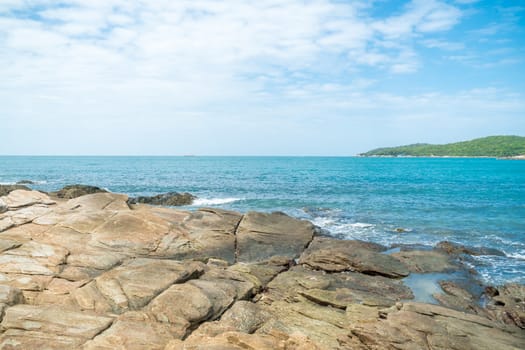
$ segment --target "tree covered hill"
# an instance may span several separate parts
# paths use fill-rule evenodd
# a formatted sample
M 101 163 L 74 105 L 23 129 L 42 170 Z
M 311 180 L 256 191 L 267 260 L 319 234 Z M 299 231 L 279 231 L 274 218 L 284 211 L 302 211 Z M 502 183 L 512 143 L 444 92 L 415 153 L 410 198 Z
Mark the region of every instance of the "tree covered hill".
M 423 144 L 415 144 L 397 147 L 379 148 L 359 155 L 361 156 L 439 156 L 464 157 L 511 157 L 525 155 L 525 137 L 517 136 L 491 136 L 472 140 L 441 145 Z

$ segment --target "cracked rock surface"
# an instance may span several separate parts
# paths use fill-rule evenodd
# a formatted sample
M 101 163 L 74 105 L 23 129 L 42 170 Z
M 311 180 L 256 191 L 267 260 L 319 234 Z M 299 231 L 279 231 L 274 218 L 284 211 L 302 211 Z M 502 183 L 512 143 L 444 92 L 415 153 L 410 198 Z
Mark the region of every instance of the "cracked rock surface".
M 486 308 L 478 303 L 478 297 L 453 282 L 440 282 L 443 292 L 435 297 L 442 305 L 413 302 L 414 292 L 403 283 L 403 278 L 413 273 L 456 271 L 463 268 L 454 258 L 454 250 L 405 251 L 388 255 L 384 246 L 360 241 L 345 241 L 318 236 L 316 228 L 309 222 L 295 219 L 281 213 L 241 213 L 211 208 L 188 211 L 130 203 L 125 195 L 101 192 L 84 195 L 73 199 L 52 198 L 40 192 L 14 188 L 0 199 L 0 349 L 267 349 L 298 350 L 323 349 L 523 349 L 525 344 L 525 294 L 523 285 L 510 285 L 486 289 Z

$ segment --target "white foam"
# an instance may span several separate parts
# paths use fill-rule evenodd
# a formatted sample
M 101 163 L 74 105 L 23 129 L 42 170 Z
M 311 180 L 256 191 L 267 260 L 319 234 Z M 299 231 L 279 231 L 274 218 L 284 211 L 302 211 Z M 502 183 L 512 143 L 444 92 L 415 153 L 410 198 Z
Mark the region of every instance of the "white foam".
M 312 220 L 313 224 L 322 228 L 329 229 L 327 228 L 333 227 L 336 223 L 337 222 L 332 219 L 323 217 L 318 217 Z
M 0 182 L 0 185 L 13 185 L 20 184 L 19 182 Z M 40 185 L 43 184 L 47 184 L 47 181 L 43 180 L 39 180 L 41 181 L 32 181 L 31 180 L 32 184 L 36 184 Z M 25 183 L 21 183 L 21 185 L 26 185 Z M 31 185 L 30 183 L 29 185 Z
M 366 223 L 362 223 L 359 222 L 355 223 L 349 224 L 350 227 L 359 228 L 370 228 L 375 226 L 374 224 Z
M 521 260 L 525 260 L 525 254 L 515 253 L 509 253 L 511 254 L 507 254 L 507 256 L 512 258 Z
M 192 205 L 195 206 L 209 206 L 226 204 L 231 203 L 242 200 L 242 198 L 237 198 L 231 197 L 229 198 L 198 198 L 193 201 Z

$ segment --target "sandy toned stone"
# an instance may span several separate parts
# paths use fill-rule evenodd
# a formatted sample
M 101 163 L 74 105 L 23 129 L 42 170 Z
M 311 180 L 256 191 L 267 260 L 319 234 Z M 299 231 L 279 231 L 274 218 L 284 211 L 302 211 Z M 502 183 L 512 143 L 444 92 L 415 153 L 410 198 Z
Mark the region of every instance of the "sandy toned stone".
M 15 249 L 12 249 L 3 253 L 3 255 L 26 257 L 34 259 L 41 263 L 43 265 L 51 268 L 55 268 L 59 265 L 65 263 L 66 258 L 69 253 L 69 251 L 63 247 L 55 246 L 47 244 L 39 243 L 35 241 L 30 241 L 26 243 Z
M 7 285 L 0 285 L 0 304 L 9 305 L 13 305 L 21 303 L 23 303 L 24 299 L 22 293 L 18 288 Z
M 4 330 L 15 330 L 36 331 L 60 336 L 73 337 L 85 339 L 90 339 L 108 327 L 113 321 L 111 317 L 94 316 L 83 313 L 66 310 L 56 306 L 49 306 L 43 307 L 19 304 L 6 309 L 4 317 L 0 326 Z
M 7 255 L 3 254 L 5 255 L 0 255 L 0 272 L 8 273 L 36 275 L 45 275 L 50 276 L 54 275 L 58 273 L 57 269 L 52 267 L 47 266 L 40 262 L 35 259 L 24 256 L 11 255 Z
M 14 329 L 9 329 L 0 336 L 0 349 L 26 350 L 31 349 L 59 350 L 72 349 L 78 348 L 80 346 L 85 342 L 85 339 L 78 337 L 58 335 L 52 333 Z
M 88 350 L 105 350 L 103 349 L 112 350 L 116 349 L 127 350 L 140 350 L 144 349 L 161 350 L 173 339 L 180 339 L 184 334 L 181 330 L 172 325 L 157 322 L 144 312 L 129 312 L 120 316 L 110 328 L 86 343 L 83 349 Z
M 147 255 L 156 250 L 163 237 L 169 232 L 171 227 L 170 223 L 165 220 L 154 215 L 143 212 L 119 212 L 113 216 L 107 219 L 104 223 L 93 230 L 90 245 L 95 248 L 107 249 L 130 255 Z
M 52 205 L 57 203 L 50 199 L 48 195 L 41 192 L 35 191 L 30 191 L 19 189 L 11 192 L 6 196 L 2 198 L 4 202 L 10 210 L 13 210 L 37 204 Z
M 182 284 L 174 285 L 165 291 L 152 301 L 147 309 L 156 317 L 157 321 L 173 324 L 180 324 L 186 322 L 190 325 L 195 325 L 207 320 L 213 320 L 218 317 L 234 302 L 236 293 L 234 288 L 225 282 L 214 282 L 208 281 L 195 280 Z
M 0 273 L 0 284 L 7 284 L 14 287 L 24 291 L 42 291 L 49 284 L 53 277 L 54 276 L 48 275 L 47 276 L 41 275 L 19 274 L 6 274 Z
M 266 334 L 249 334 L 238 332 L 225 332 L 213 337 L 207 336 L 203 336 L 184 342 L 178 340 L 174 340 L 167 345 L 165 350 L 245 350 L 249 349 L 266 350 L 329 350 L 320 346 L 307 337 L 301 334 L 288 334 L 276 332 L 270 335 Z
M 96 193 L 82 196 L 77 198 L 71 199 L 65 203 L 64 207 L 74 210 L 90 211 L 105 210 L 121 210 L 125 211 L 130 209 L 126 203 L 128 196 L 122 194 L 108 193 Z
M 400 348 L 409 349 L 427 348 L 438 349 L 519 349 L 525 342 L 525 334 L 517 329 L 511 329 L 482 317 L 457 311 L 435 305 L 416 303 L 407 303 L 398 309 L 392 308 L 374 321 L 351 324 L 349 343 L 353 348 L 384 349 L 393 344 Z
M 15 226 L 15 223 L 13 219 L 9 216 L 5 216 L 5 217 L 0 218 L 0 232 L 5 231 Z
M 183 259 L 188 258 L 206 260 L 210 258 L 218 258 L 226 261 L 232 264 L 235 262 L 235 231 L 242 216 L 238 213 L 225 210 L 215 209 L 200 209 L 200 210 L 186 214 L 179 225 L 175 225 L 169 233 L 161 241 L 155 253 L 157 256 L 161 256 L 179 259 Z
M 4 252 L 4 251 L 19 247 L 20 245 L 21 247 L 22 243 L 18 241 L 7 239 L 0 239 L 0 253 Z
M 203 264 L 192 262 L 182 262 L 167 260 L 143 259 L 134 259 L 96 278 L 94 283 L 89 284 L 77 290 L 73 293 L 79 304 L 84 309 L 91 309 L 96 310 L 100 299 L 104 300 L 102 310 L 106 309 L 108 302 L 113 312 L 121 313 L 128 310 L 137 310 L 145 305 L 160 293 L 174 283 L 180 283 L 200 275 L 203 271 Z

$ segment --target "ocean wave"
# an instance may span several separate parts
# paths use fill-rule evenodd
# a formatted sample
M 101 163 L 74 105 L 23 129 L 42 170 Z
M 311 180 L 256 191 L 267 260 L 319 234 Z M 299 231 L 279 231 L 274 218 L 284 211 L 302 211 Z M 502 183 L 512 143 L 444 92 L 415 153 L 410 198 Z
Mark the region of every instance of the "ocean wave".
M 5 182 L 0 182 L 0 185 L 14 185 L 19 184 L 24 185 L 27 183 L 21 183 L 18 181 L 7 181 Z M 38 185 L 48 184 L 47 183 L 47 181 L 43 180 L 30 180 L 31 182 L 29 185 L 33 184 Z
M 198 198 L 193 201 L 192 205 L 195 206 L 207 206 L 220 205 L 227 204 L 243 200 L 242 198 L 237 198 L 231 197 L 229 198 Z
M 521 253 L 509 253 L 511 254 L 507 254 L 507 258 L 508 257 L 521 260 L 525 260 L 525 254 Z
M 358 228 L 370 228 L 375 226 L 374 224 L 366 223 L 357 222 L 355 223 L 348 224 L 349 227 Z

